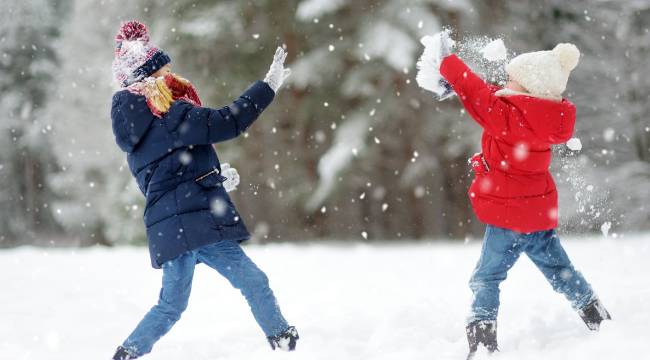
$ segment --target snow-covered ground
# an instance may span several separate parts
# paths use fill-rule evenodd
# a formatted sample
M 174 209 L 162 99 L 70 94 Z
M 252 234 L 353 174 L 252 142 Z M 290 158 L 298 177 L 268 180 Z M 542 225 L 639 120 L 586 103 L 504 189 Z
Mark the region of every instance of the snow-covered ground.
M 398 245 L 374 245 L 339 244 L 247 246 L 246 250 L 268 274 L 287 318 L 299 328 L 301 339 L 296 353 L 272 352 L 251 316 L 243 299 L 225 280 L 202 264 L 197 270 L 189 308 L 174 329 L 159 342 L 147 359 L 256 359 L 328 359 L 416 360 L 425 359 L 463 359 L 467 351 L 463 327 L 471 293 L 466 284 L 479 253 L 479 241 L 466 244 L 417 243 Z M 63 250 L 20 248 L 0 252 L 0 359 L 66 360 L 109 359 L 114 349 L 157 299 L 161 273 L 149 267 L 145 248 Z M 646 352 L 650 314 L 650 239 L 649 235 L 627 235 L 617 240 L 599 237 L 565 240 L 564 244 L 576 265 L 596 288 L 615 320 L 604 325 L 600 333 L 590 333 L 562 297 L 554 292 L 528 259 L 523 257 L 512 270 L 509 278 L 502 286 L 502 304 L 499 326 L 500 353 L 492 359 L 637 359 Z

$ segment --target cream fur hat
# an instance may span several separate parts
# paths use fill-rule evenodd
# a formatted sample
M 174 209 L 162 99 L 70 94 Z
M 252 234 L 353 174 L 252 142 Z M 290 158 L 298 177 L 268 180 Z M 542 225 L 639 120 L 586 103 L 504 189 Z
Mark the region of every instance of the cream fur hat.
M 574 45 L 569 43 L 560 43 L 553 50 L 547 51 L 540 51 L 521 54 L 510 61 L 505 68 L 509 76 L 523 87 L 532 95 L 538 97 L 556 100 L 561 100 L 561 95 L 564 91 L 571 71 L 577 66 L 580 55 L 578 48 Z

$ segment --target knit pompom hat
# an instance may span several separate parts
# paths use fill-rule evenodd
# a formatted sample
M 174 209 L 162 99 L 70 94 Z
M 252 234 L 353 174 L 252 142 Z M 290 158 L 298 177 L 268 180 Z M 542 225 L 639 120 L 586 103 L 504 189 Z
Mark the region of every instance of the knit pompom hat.
M 112 66 L 113 75 L 116 82 L 122 87 L 128 86 L 149 76 L 165 65 L 171 62 L 170 58 L 165 52 L 149 43 L 150 38 L 146 26 L 142 23 L 134 20 L 122 23 L 118 32 L 115 38 L 116 43 L 115 56 Z
M 521 54 L 510 61 L 506 66 L 506 71 L 511 78 L 527 90 L 531 95 L 543 98 L 547 98 L 555 100 L 561 100 L 562 94 L 566 88 L 567 83 L 570 73 L 578 64 L 580 53 L 578 49 L 575 45 L 568 43 L 560 43 L 553 50 L 547 51 L 540 51 Z

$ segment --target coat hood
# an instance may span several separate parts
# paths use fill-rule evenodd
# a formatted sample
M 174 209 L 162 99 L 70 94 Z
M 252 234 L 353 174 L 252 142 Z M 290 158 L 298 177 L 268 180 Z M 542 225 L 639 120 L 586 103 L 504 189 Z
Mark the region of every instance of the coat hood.
M 133 94 L 127 90 L 123 90 L 116 93 L 113 97 L 113 101 L 111 113 L 113 130 L 118 146 L 124 151 L 128 153 L 132 153 L 149 130 L 155 118 L 149 108 L 145 97 L 140 95 Z
M 574 130 L 576 111 L 575 105 L 566 99 L 559 101 L 555 101 L 531 96 L 521 95 L 513 96 L 502 96 L 503 100 L 520 110 L 526 122 L 526 125 L 530 127 L 532 131 L 539 140 L 551 144 L 559 144 L 564 143 L 570 139 Z

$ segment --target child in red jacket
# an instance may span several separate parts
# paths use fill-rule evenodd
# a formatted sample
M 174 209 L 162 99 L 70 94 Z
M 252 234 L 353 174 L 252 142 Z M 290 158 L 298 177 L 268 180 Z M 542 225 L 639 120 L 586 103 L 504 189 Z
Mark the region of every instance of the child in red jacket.
M 497 350 L 496 321 L 499 304 L 499 286 L 521 253 L 525 253 L 542 272 L 556 291 L 564 294 L 591 330 L 598 330 L 601 321 L 610 317 L 583 276 L 575 270 L 563 248 L 555 231 L 558 219 L 558 200 L 556 187 L 549 170 L 551 159 L 551 145 L 564 143 L 572 136 L 575 120 L 575 106 L 561 95 L 565 88 L 571 70 L 576 67 L 580 54 L 573 44 L 559 44 L 551 51 L 542 51 L 522 54 L 515 58 L 505 67 L 510 81 L 502 88 L 488 84 L 471 71 L 457 56 L 448 53 L 452 43 L 444 33 L 442 39 L 443 58 L 440 64 L 440 73 L 456 93 L 467 111 L 484 129 L 481 142 L 483 152 L 474 156 L 470 161 L 475 177 L 469 190 L 469 196 L 477 217 L 487 225 L 481 256 L 469 284 L 474 294 L 467 330 L 471 358 L 481 343 L 491 352 Z

